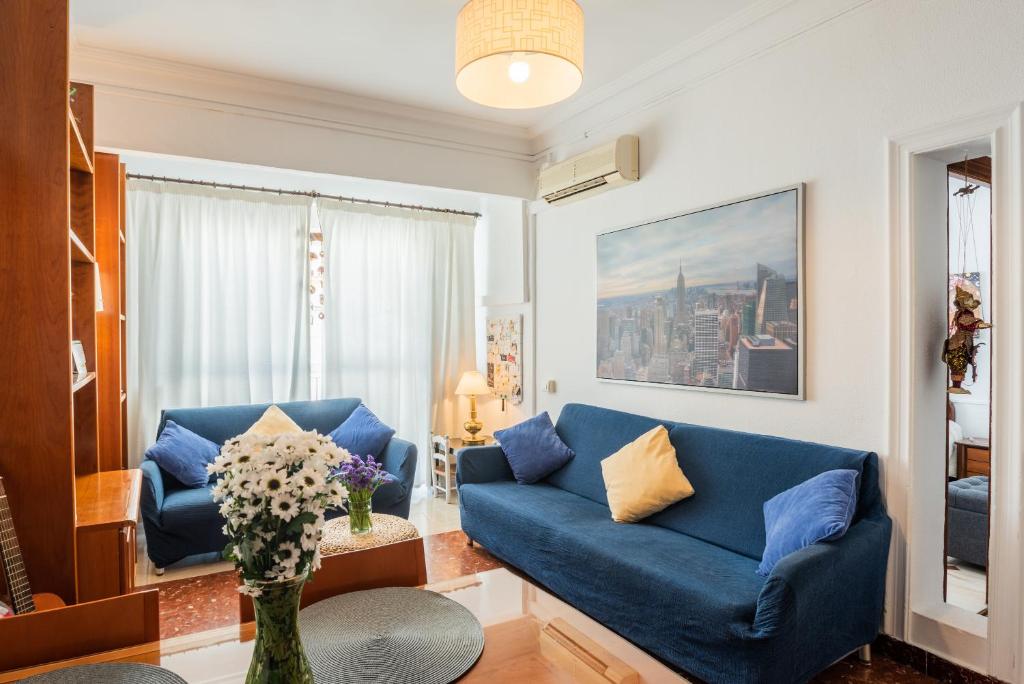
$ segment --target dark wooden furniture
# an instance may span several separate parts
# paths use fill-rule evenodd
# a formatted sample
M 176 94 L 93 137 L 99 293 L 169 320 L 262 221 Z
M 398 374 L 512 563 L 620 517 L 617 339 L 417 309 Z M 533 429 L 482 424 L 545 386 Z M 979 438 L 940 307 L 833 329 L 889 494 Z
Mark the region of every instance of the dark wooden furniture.
M 344 593 L 384 587 L 413 587 L 423 585 L 427 582 L 423 538 L 416 538 L 390 544 L 344 553 L 323 556 L 321 569 L 315 573 L 315 581 L 307 583 L 304 587 L 300 606 L 304 607 L 321 600 Z M 252 598 L 239 594 L 240 623 L 244 623 L 255 620 Z
M 88 359 L 94 362 L 95 341 L 89 342 L 90 324 L 80 319 L 82 308 L 75 305 L 88 300 L 91 293 L 91 226 L 79 224 L 85 239 L 71 228 L 72 220 L 89 215 L 81 207 L 88 192 L 88 161 L 83 153 L 84 137 L 92 138 L 91 119 L 75 122 L 68 98 L 68 25 L 66 0 L 6 0 L 0 4 L 0 115 L 0 222 L 5 236 L 0 242 L 0 291 L 8 294 L 0 302 L 0 328 L 5 332 L 0 371 L 6 390 L 0 394 L 0 473 L 7 481 L 11 506 L 28 575 L 37 590 L 56 593 L 69 603 L 76 600 L 74 506 L 74 477 L 76 460 L 91 461 L 95 451 L 94 423 L 87 414 L 95 405 L 95 383 L 90 379 L 78 385 L 72 381 L 71 339 L 82 339 Z M 81 112 L 87 96 L 83 93 L 75 109 Z
M 117 155 L 106 153 L 95 153 L 96 239 L 95 254 L 103 297 L 103 309 L 96 313 L 98 375 L 97 379 L 98 411 L 99 470 L 115 470 L 128 467 L 126 429 L 127 416 L 126 357 L 125 254 L 126 240 L 124 204 L 125 198 L 125 169 Z
M 159 591 L 152 590 L 4 619 L 0 623 L 0 681 L 10 681 L 5 671 L 59 661 L 159 641 Z M 16 679 L 26 675 L 18 674 L 12 677 Z
M 957 480 L 977 475 L 990 476 L 990 462 L 989 443 L 987 439 L 968 438 L 955 442 L 957 461 Z
M 91 85 L 69 82 L 69 0 L 3 0 L 0 4 L 0 200 L 0 293 L 0 328 L 5 334 L 0 369 L 6 391 L 0 393 L 0 476 L 4 477 L 27 575 L 34 591 L 58 594 L 67 607 L 0 620 L 0 670 L 135 643 L 157 636 L 157 594 L 129 594 L 95 603 L 73 604 L 109 590 L 96 587 L 94 577 L 117 581 L 119 594 L 131 556 L 108 552 L 106 535 L 96 535 L 104 506 L 118 500 L 124 510 L 116 530 L 134 528 L 131 500 L 138 501 L 138 474 L 115 473 L 109 483 L 121 478 L 121 485 L 92 487 L 103 471 L 122 468 L 124 446 L 110 446 L 101 435 L 102 411 L 99 388 L 112 379 L 106 348 L 99 344 L 98 313 L 121 313 L 123 282 L 104 290 L 102 269 L 123 269 L 121 246 L 115 259 L 105 232 L 97 233 L 97 181 L 109 179 L 109 164 L 98 167 L 94 152 L 94 93 Z M 89 373 L 75 378 L 71 356 L 72 340 L 81 341 Z
M 81 477 L 76 481 L 76 503 L 78 512 L 77 531 L 79 548 L 78 559 L 78 577 L 79 599 L 83 601 L 95 600 L 133 592 L 135 585 L 136 547 L 136 523 L 138 519 L 141 487 L 141 470 L 133 469 L 105 471 Z

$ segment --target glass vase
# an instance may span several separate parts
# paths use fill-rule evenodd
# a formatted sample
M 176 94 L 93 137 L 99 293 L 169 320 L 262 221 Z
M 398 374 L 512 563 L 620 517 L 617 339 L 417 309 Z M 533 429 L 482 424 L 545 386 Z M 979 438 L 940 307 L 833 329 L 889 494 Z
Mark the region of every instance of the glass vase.
M 252 659 L 245 684 L 313 684 L 313 676 L 299 636 L 298 615 L 301 595 L 307 576 L 304 574 L 293 579 L 280 582 L 249 582 L 250 586 L 260 589 L 262 595 L 253 597 L 257 631 Z
M 355 535 L 369 534 L 372 530 L 372 492 L 350 492 L 348 507 L 348 511 L 351 533 Z

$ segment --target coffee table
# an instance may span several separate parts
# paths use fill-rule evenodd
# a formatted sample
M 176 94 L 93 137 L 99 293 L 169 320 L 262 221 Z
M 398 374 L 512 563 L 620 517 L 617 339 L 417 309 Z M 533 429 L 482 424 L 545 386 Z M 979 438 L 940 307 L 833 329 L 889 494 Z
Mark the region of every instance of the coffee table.
M 425 587 L 465 605 L 481 621 L 485 632 L 485 651 L 474 667 L 459 681 L 492 684 L 517 683 L 668 684 L 687 681 L 622 638 L 535 585 L 505 569 L 496 569 Z M 128 661 L 156 664 L 173 671 L 192 684 L 224 684 L 244 681 L 253 647 L 254 628 L 252 622 L 241 625 L 77 659 L 64 664 Z M 51 665 L 0 675 L 0 682 L 14 681 L 19 677 L 56 668 Z

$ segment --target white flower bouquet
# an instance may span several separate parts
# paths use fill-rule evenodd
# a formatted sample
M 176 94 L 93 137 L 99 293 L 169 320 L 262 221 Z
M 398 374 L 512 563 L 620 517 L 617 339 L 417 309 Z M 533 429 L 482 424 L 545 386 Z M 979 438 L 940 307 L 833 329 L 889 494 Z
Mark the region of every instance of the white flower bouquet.
M 213 498 L 221 504 L 220 512 L 226 521 L 224 532 L 231 540 L 224 552 L 225 558 L 234 562 L 244 582 L 241 592 L 255 596 L 261 595 L 260 586 L 270 582 L 284 582 L 301 577 L 320 566 L 319 544 L 327 510 L 340 506 L 347 493 L 335 473 L 340 466 L 350 460 L 349 452 L 337 446 L 329 437 L 310 431 L 269 437 L 261 435 L 242 435 L 226 442 L 215 462 L 208 466 L 209 472 L 218 478 L 213 490 Z

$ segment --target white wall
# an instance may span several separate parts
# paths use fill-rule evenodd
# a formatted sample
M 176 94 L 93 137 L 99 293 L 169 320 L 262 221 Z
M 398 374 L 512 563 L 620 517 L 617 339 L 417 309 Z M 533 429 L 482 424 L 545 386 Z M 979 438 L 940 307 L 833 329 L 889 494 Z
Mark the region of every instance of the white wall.
M 887 444 L 887 368 L 888 239 L 885 221 L 885 141 L 887 136 L 960 117 L 1024 98 L 1024 51 L 1019 49 L 1024 27 L 1024 5 L 1015 1 L 904 0 L 872 2 L 654 106 L 597 127 L 601 136 L 558 151 L 565 155 L 619 134 L 638 133 L 641 140 L 641 182 L 580 203 L 541 211 L 537 218 L 537 382 L 558 379 L 559 393 L 538 395 L 538 408 L 557 412 L 565 402 L 584 401 L 655 416 L 826 442 L 884 452 Z M 601 383 L 595 379 L 595 235 L 606 230 L 801 181 L 807 183 L 805 268 L 807 401 L 799 402 Z M 971 51 L 949 50 L 955 44 L 971 44 Z
M 533 373 L 535 353 L 533 300 L 530 293 L 532 286 L 532 261 L 529 257 L 531 236 L 526 201 L 492 197 L 483 198 L 481 206 L 484 216 L 478 225 L 477 254 L 476 253 L 478 306 L 477 313 L 478 370 L 486 374 L 486 322 L 488 317 L 503 318 L 521 317 L 523 328 L 523 343 L 521 350 L 523 373 L 523 400 L 518 406 L 505 401 L 504 411 L 498 398 L 479 399 L 480 420 L 485 424 L 485 433 L 492 434 L 496 430 L 515 424 L 534 415 L 536 390 Z
M 359 98 L 336 92 L 73 45 L 71 64 L 72 79 L 95 85 L 96 146 L 388 181 L 500 194 L 526 196 L 531 190 L 529 143 L 524 130 L 460 116 Z
M 636 133 L 641 141 L 641 182 L 580 203 L 557 208 L 537 207 L 536 255 L 537 384 L 558 380 L 557 394 L 538 393 L 538 409 L 557 413 L 566 402 L 587 402 L 642 414 L 877 451 L 885 464 L 890 460 L 892 380 L 890 374 L 890 304 L 899 294 L 890 278 L 891 239 L 888 222 L 887 140 L 1024 100 L 1024 4 L 1016 0 L 874 0 L 755 56 L 677 84 L 659 83 L 660 90 L 636 90 L 631 113 L 622 114 L 622 97 L 544 136 L 548 142 L 569 139 L 577 142 L 552 147 L 557 159 L 623 134 Z M 805 288 L 806 402 L 604 383 L 595 379 L 595 236 L 609 230 L 802 181 L 806 183 Z M 888 625 L 902 625 L 904 607 L 890 592 Z M 957 643 L 934 641 L 930 648 L 957 659 Z M 897 543 L 902 542 L 903 520 L 896 519 Z M 950 50 L 953 45 L 971 45 L 971 50 Z

